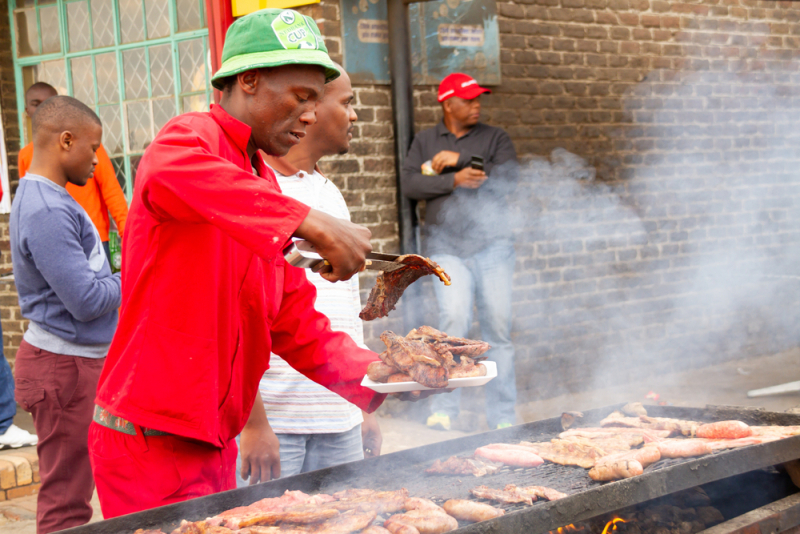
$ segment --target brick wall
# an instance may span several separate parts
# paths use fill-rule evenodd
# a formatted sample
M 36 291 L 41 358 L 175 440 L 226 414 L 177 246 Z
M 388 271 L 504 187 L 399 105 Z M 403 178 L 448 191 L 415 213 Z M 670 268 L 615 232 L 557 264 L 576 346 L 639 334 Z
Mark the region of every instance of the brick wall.
M 0 0 L 0 106 L 2 110 L 1 119 L 4 133 L 8 161 L 11 192 L 15 191 L 18 182 L 17 165 L 17 154 L 20 148 L 20 138 L 18 124 L 17 104 L 9 22 L 7 0 Z M 0 319 L 2 323 L 3 337 L 2 343 L 5 355 L 12 362 L 26 325 L 20 314 L 16 292 L 13 282 L 0 281 Z M 0 215 L 0 273 L 11 271 L 11 262 L 8 229 L 8 214 Z
M 664 371 L 777 350 L 797 343 L 796 291 L 793 278 L 757 278 L 765 269 L 786 277 L 798 249 L 798 140 L 797 136 L 800 29 L 800 7 L 797 3 L 726 0 L 687 2 L 656 0 L 522 0 L 498 3 L 503 83 L 483 99 L 485 121 L 508 130 L 525 165 L 523 184 L 515 196 L 528 217 L 516 230 L 517 266 L 514 281 L 514 339 L 518 357 L 518 385 L 527 399 L 583 388 L 603 379 L 631 379 Z M 433 86 L 415 87 L 416 129 L 432 127 L 441 117 Z M 405 303 L 435 325 L 436 309 L 427 280 L 418 299 Z M 384 328 L 402 330 L 403 305 L 387 320 L 366 325 L 370 346 L 381 347 L 375 338 Z M 326 15 L 324 30 L 330 41 L 339 43 L 338 3 L 322 2 Z M 547 159 L 558 147 L 584 158 L 594 180 L 578 180 L 583 165 L 559 152 Z M 351 159 L 358 159 L 364 146 L 377 146 L 362 136 Z M 366 194 L 348 189 L 348 201 Z M 393 204 L 376 208 L 391 217 Z M 387 146 L 387 173 L 392 171 Z M 364 208 L 351 204 L 355 214 Z

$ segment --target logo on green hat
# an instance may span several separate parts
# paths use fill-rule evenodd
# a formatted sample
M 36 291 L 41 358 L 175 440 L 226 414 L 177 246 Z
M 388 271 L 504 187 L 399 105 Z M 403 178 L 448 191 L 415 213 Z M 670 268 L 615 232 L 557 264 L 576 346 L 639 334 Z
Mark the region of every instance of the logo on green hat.
M 293 11 L 289 10 L 285 10 L 277 17 L 273 21 L 271 25 L 276 36 L 284 49 L 318 49 L 317 39 L 313 32 L 306 22 L 305 17 L 299 16 Z

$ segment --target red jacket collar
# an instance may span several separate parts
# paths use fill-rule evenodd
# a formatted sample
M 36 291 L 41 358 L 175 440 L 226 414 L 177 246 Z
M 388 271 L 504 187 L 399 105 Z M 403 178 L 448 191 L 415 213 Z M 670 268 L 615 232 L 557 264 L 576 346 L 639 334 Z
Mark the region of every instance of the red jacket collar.
M 283 157 L 277 157 L 268 155 L 262 151 L 259 151 L 262 157 L 267 164 L 279 173 L 285 176 L 293 176 L 302 171 L 293 165 Z M 322 174 L 317 164 L 315 167 L 315 171 L 321 175 Z
M 210 110 L 212 116 L 220 126 L 231 138 L 238 147 L 246 154 L 251 134 L 251 128 L 242 122 L 228 114 L 220 105 L 212 104 Z

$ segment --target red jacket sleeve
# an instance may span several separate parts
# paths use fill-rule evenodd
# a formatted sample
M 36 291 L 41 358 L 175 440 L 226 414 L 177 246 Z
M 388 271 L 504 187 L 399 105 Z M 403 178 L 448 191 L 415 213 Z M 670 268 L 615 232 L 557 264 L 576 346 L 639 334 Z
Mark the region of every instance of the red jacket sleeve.
M 360 385 L 370 363 L 379 360 L 374 352 L 358 347 L 351 337 L 343 332 L 333 332 L 328 317 L 313 309 L 317 291 L 301 270 L 286 264 L 284 271 L 284 290 L 282 304 L 271 329 L 272 351 L 288 362 L 293 368 L 313 381 L 320 384 L 369 413 L 375 411 L 386 397 Z
M 258 176 L 221 157 L 214 143 L 219 143 L 220 133 L 205 120 L 197 117 L 182 117 L 174 120 L 163 129 L 150 146 L 139 166 L 150 169 L 136 186 L 141 188 L 142 203 L 157 221 L 167 222 L 171 220 L 188 223 L 210 223 L 263 258 L 271 261 L 311 211 L 309 207 L 289 197 L 282 195 L 276 182 Z

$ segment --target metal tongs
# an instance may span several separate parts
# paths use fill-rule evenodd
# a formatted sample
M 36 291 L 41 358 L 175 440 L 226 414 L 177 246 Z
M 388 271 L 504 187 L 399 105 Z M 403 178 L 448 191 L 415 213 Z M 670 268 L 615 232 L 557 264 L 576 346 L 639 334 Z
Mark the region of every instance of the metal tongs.
M 283 251 L 284 257 L 290 265 L 301 268 L 309 268 L 315 273 L 323 270 L 327 266 L 331 264 L 316 252 L 314 245 L 309 242 L 304 240 L 293 240 Z M 367 254 L 366 269 L 388 272 L 393 271 L 405 266 L 397 261 L 400 256 L 392 254 L 385 254 L 372 252 Z

